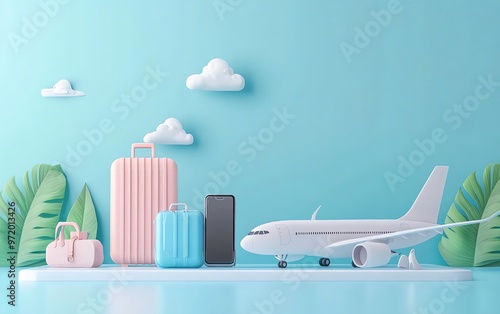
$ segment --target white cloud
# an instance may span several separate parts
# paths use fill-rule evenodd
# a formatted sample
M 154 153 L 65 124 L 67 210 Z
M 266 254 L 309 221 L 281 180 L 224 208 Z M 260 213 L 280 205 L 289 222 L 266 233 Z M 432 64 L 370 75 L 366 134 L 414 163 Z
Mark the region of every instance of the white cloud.
M 162 124 L 158 125 L 156 131 L 146 134 L 143 139 L 145 143 L 165 144 L 170 145 L 189 145 L 193 143 L 193 137 L 191 134 L 187 134 L 178 120 L 174 118 L 169 118 Z
M 216 58 L 210 61 L 207 66 L 204 67 L 202 73 L 189 76 L 186 81 L 186 86 L 190 89 L 196 90 L 221 91 L 239 91 L 243 89 L 245 85 L 245 80 L 240 74 L 234 74 L 233 70 L 225 60 Z
M 77 90 L 73 90 L 71 84 L 68 80 L 64 79 L 63 79 L 59 81 L 52 87 L 54 88 L 42 89 L 40 94 L 44 97 L 66 97 L 85 96 L 85 93 L 82 92 Z

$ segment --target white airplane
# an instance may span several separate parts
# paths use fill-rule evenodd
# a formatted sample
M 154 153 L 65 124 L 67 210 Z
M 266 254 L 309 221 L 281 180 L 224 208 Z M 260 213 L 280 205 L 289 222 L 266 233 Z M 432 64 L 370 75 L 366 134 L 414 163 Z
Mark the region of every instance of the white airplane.
M 388 220 L 316 220 L 316 216 L 321 206 L 313 213 L 311 220 L 291 220 L 271 222 L 256 227 L 243 238 L 240 244 L 242 248 L 251 253 L 266 255 L 273 255 L 279 260 L 278 267 L 285 268 L 288 261 L 296 261 L 302 259 L 305 255 L 320 257 L 319 264 L 323 266 L 330 266 L 330 258 L 352 258 L 352 266 L 357 267 L 374 267 L 386 265 L 392 257 L 397 254 L 394 250 L 410 247 L 426 241 L 448 228 L 480 223 L 488 221 L 500 215 L 500 211 L 485 219 L 440 225 L 436 224 L 448 170 L 448 166 L 436 166 L 411 207 L 405 215 L 398 219 Z

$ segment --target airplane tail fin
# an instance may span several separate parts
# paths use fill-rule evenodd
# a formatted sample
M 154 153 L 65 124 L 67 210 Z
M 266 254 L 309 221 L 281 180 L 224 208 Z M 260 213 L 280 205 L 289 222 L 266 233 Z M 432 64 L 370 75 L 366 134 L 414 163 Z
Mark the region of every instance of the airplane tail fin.
M 448 170 L 448 166 L 436 166 L 433 170 L 408 212 L 400 218 L 400 220 L 421 221 L 436 224 L 437 222 L 442 197 L 446 180 Z

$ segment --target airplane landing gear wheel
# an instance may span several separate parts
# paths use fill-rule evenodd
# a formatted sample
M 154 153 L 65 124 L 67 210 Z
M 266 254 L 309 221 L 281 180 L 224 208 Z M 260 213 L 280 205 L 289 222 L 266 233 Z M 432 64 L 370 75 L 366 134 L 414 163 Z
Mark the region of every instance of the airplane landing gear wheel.
M 286 268 L 287 266 L 287 262 L 285 261 L 279 261 L 278 263 L 278 267 L 281 268 Z
M 330 265 L 330 259 L 328 258 L 320 258 L 319 263 L 320 266 L 326 267 Z
M 355 265 L 354 261 L 352 261 L 351 264 L 353 268 L 359 268 L 359 267 Z

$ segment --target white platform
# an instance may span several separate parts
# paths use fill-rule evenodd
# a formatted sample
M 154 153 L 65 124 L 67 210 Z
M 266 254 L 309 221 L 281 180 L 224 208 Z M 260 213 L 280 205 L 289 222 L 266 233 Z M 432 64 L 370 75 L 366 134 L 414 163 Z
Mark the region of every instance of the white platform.
M 28 269 L 20 270 L 19 275 L 20 282 L 78 281 L 110 281 L 114 280 L 137 281 L 178 281 L 191 282 L 214 281 L 238 282 L 245 281 L 273 281 L 277 282 L 300 281 L 324 282 L 333 281 L 467 281 L 472 280 L 472 270 L 430 265 L 423 265 L 423 270 L 404 270 L 393 267 L 365 269 L 354 269 L 350 266 L 342 265 L 332 265 L 328 268 L 296 265 L 290 265 L 285 269 L 280 269 L 273 265 L 240 265 L 236 267 L 218 268 L 209 268 L 205 267 L 194 269 L 179 268 L 175 269 L 163 269 L 155 267 L 121 267 L 117 265 L 104 265 L 98 268 L 79 268 L 75 269 L 65 268 L 50 268 L 46 266 Z

